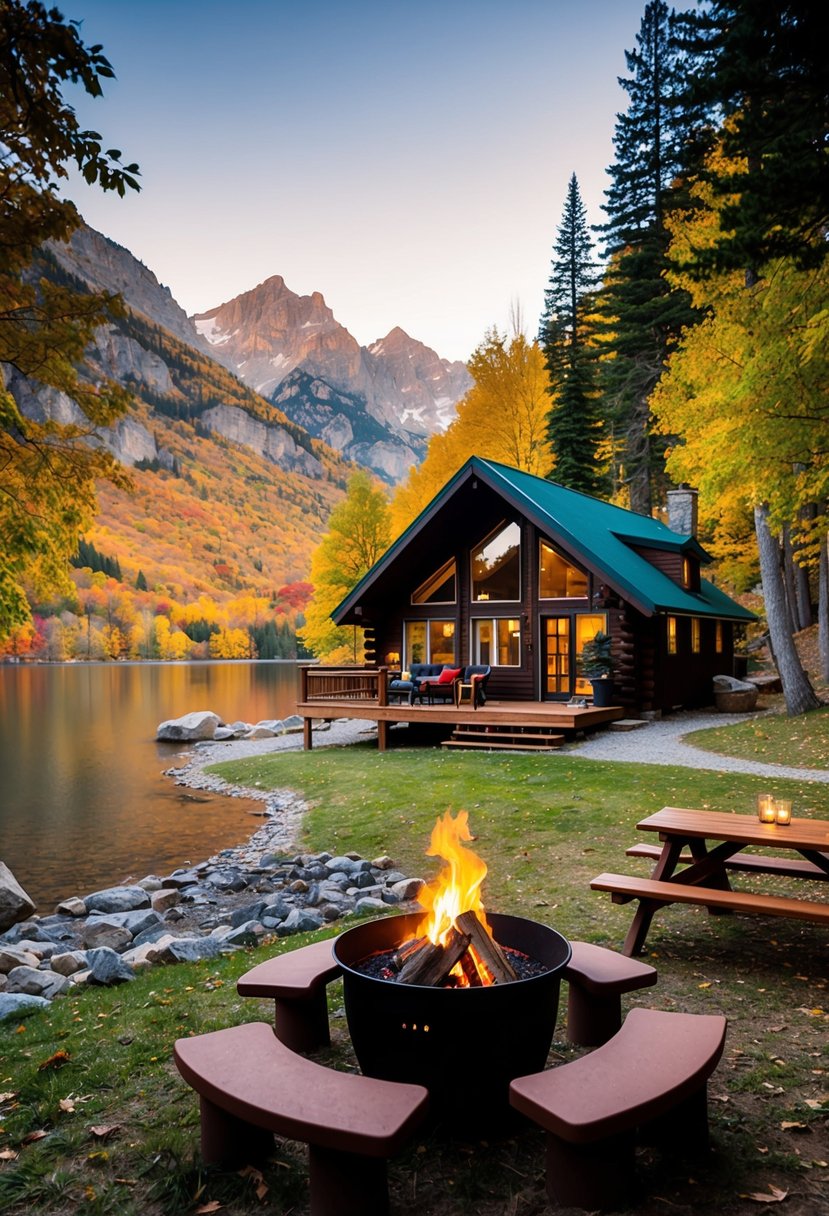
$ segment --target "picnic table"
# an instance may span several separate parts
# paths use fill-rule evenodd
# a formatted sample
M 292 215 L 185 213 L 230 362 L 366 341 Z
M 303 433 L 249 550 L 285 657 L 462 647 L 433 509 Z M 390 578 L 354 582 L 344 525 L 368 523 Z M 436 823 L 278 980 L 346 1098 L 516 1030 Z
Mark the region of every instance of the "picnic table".
M 653 859 L 655 864 L 649 879 L 605 872 L 592 880 L 591 889 L 610 892 L 614 903 L 625 903 L 638 898 L 639 904 L 622 950 L 627 957 L 641 952 L 655 912 L 664 905 L 680 902 L 705 906 L 713 913 L 735 911 L 752 914 L 781 916 L 829 924 L 829 902 L 786 896 L 759 894 L 732 888 L 729 873 L 762 874 L 797 880 L 829 881 L 829 821 L 793 817 L 789 826 L 762 823 L 754 816 L 672 807 L 666 807 L 636 824 L 638 830 L 658 833 L 662 846 L 637 844 L 625 851 L 628 856 Z M 766 850 L 785 851 L 784 857 L 768 854 Z M 750 847 L 764 852 L 745 852 Z

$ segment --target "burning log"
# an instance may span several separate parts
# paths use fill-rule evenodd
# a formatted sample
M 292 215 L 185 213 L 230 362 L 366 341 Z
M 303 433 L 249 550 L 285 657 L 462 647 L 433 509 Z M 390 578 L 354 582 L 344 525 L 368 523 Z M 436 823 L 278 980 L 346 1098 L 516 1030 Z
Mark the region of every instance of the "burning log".
M 423 944 L 409 953 L 405 962 L 397 977 L 397 982 L 427 986 L 439 986 L 445 982 L 449 974 L 467 950 L 471 939 L 469 935 L 452 929 L 446 946 L 432 944 L 428 939 L 420 939 Z
M 493 984 L 509 983 L 520 978 L 499 945 L 488 933 L 474 911 L 470 910 L 459 914 L 455 919 L 455 925 L 463 935 L 468 937 L 475 952 L 491 974 Z

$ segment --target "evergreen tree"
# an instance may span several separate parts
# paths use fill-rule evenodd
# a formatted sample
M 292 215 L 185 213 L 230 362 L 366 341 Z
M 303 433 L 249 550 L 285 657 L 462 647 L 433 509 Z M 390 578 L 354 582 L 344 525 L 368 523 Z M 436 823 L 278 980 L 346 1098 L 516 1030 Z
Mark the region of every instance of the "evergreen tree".
M 604 480 L 598 468 L 597 450 L 599 438 L 595 382 L 595 346 L 591 345 L 589 304 L 598 277 L 585 210 L 575 172 L 569 182 L 567 197 L 555 244 L 548 288 L 545 293 L 545 307 L 540 324 L 539 337 L 550 378 L 548 390 L 552 398 L 548 421 L 548 434 L 555 460 L 552 476 L 561 484 L 591 494 L 602 491 Z
M 135 584 L 136 589 L 140 591 L 147 591 L 148 589 L 146 578 L 142 570 L 139 570 L 136 577 Z
M 614 489 L 627 488 L 631 509 L 649 515 L 654 504 L 654 483 L 661 479 L 663 446 L 653 445 L 648 398 L 659 378 L 667 353 L 684 325 L 694 320 L 686 292 L 671 289 L 664 276 L 668 240 L 664 225 L 665 213 L 677 200 L 677 184 L 696 151 L 688 132 L 696 130 L 700 111 L 676 107 L 684 86 L 684 64 L 672 41 L 674 17 L 663 0 L 650 0 L 644 11 L 635 51 L 625 52 L 630 78 L 619 78 L 630 99 L 627 111 L 618 116 L 614 139 L 616 159 L 609 171 L 613 182 L 606 194 L 607 223 L 601 227 L 610 261 L 599 303 L 613 354 L 603 365 L 603 409 L 614 440 L 613 471 Z
M 680 16 L 681 46 L 693 57 L 682 105 L 713 107 L 722 126 L 714 134 L 722 156 L 702 172 L 721 201 L 720 231 L 713 245 L 694 249 L 688 264 L 698 276 L 715 270 L 742 269 L 753 279 L 768 261 L 783 256 L 793 258 L 798 269 L 819 266 L 829 250 L 825 239 L 829 222 L 829 156 L 826 149 L 829 126 L 829 71 L 826 66 L 829 25 L 826 8 L 812 0 L 790 0 L 785 4 L 761 4 L 754 0 L 704 0 L 705 10 Z

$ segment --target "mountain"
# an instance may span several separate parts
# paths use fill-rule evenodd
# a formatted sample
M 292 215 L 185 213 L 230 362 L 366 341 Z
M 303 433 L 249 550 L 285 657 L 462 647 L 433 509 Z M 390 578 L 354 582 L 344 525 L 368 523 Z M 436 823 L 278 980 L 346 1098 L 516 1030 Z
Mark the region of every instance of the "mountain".
M 46 246 L 34 271 L 81 291 L 89 288 L 122 293 L 126 313 L 98 330 L 85 362 L 89 378 L 112 377 L 132 390 L 135 404 L 114 427 L 100 431 L 98 438 L 132 474 L 133 494 L 105 484 L 99 490 L 100 513 L 89 538 L 101 552 L 119 560 L 127 581 L 136 579 L 139 569 L 149 585 L 184 603 L 204 594 L 220 601 L 243 591 L 270 597 L 274 590 L 307 577 L 311 553 L 320 540 L 331 508 L 341 499 L 352 465 L 245 385 L 213 358 L 211 349 L 165 286 L 126 250 L 84 226 L 65 244 Z M 78 406 L 63 394 L 27 381 L 6 367 L 6 382 L 28 416 L 70 422 L 82 420 Z
M 319 292 L 299 297 L 277 275 L 226 303 L 193 317 L 195 328 L 212 349 L 215 357 L 257 392 L 265 396 L 316 437 L 323 438 L 349 459 L 368 467 L 390 482 L 401 481 L 413 464 L 420 463 L 428 436 L 446 429 L 454 416 L 456 404 L 472 384 L 465 363 L 447 361 L 397 327 L 368 347 L 361 347 L 334 315 Z

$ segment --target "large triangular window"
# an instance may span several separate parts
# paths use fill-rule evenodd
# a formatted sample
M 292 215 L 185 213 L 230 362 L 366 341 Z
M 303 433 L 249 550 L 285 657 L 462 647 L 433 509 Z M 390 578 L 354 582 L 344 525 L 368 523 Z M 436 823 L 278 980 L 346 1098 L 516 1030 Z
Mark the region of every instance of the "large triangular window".
M 547 599 L 585 598 L 588 594 L 587 574 L 568 562 L 565 558 L 550 545 L 541 540 L 539 551 L 539 598 Z
M 521 594 L 520 565 L 521 553 L 521 531 L 519 525 L 513 522 L 501 526 L 489 535 L 483 543 L 473 550 L 471 555 L 472 601 L 519 601 Z
M 412 595 L 411 600 L 412 604 L 432 604 L 455 603 L 457 598 L 456 585 L 456 564 L 455 559 L 451 559 L 420 585 Z

